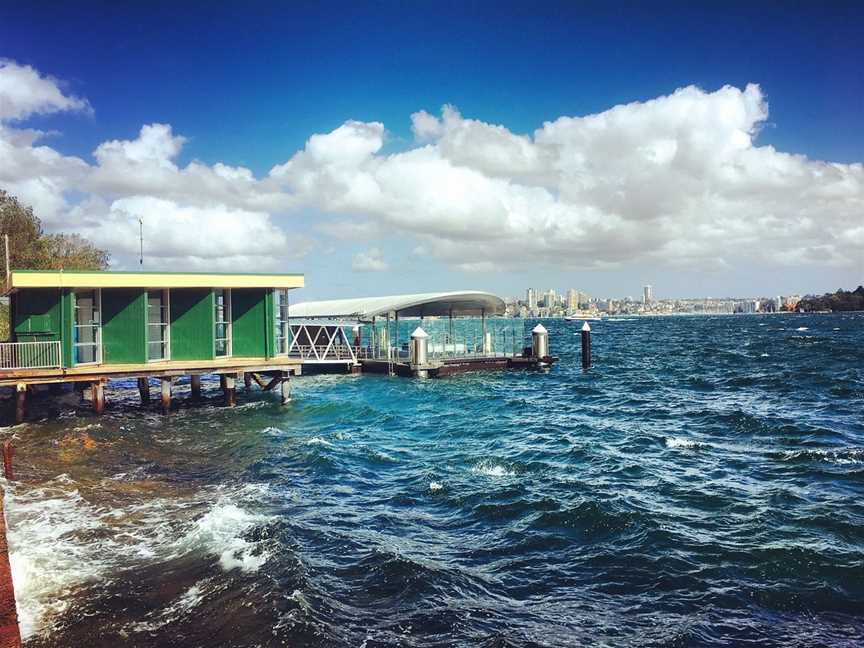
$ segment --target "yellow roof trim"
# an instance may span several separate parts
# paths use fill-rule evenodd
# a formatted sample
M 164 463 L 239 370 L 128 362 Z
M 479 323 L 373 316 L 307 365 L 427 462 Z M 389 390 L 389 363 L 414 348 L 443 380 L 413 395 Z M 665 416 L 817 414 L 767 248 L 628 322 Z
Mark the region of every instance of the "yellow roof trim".
M 9 283 L 6 287 L 7 292 L 25 288 L 58 288 L 62 287 L 75 288 L 300 288 L 304 287 L 304 276 L 285 274 L 236 274 L 202 273 L 120 272 L 20 272 L 12 271 Z

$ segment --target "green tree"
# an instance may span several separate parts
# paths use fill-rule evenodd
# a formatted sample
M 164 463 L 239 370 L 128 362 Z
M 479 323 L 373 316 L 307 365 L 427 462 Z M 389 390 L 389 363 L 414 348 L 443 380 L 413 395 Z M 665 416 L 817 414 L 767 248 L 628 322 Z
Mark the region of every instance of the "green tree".
M 110 257 L 108 253 L 94 246 L 91 242 L 77 234 L 44 234 L 40 220 L 30 206 L 24 205 L 15 197 L 0 188 L 0 246 L 4 235 L 9 235 L 9 268 L 14 269 L 36 269 L 99 270 L 107 268 Z M 0 303 L 0 341 L 8 340 L 10 327 L 8 304 Z M 0 248 L 0 282 L 4 282 L 7 271 L 5 255 Z
M 44 234 L 40 220 L 29 206 L 24 205 L 16 198 L 0 188 L 0 237 L 7 233 L 9 237 L 10 269 L 45 269 L 98 270 L 107 268 L 110 256 L 107 252 L 99 249 L 86 239 L 77 234 Z M 5 255 L 0 262 L 4 277 L 6 272 Z
M 34 214 L 32 208 L 21 204 L 17 198 L 0 189 L 0 236 L 9 235 L 10 268 L 35 268 L 42 267 L 47 258 L 47 251 L 40 221 Z M 2 259 L 3 277 L 6 273 L 5 254 Z

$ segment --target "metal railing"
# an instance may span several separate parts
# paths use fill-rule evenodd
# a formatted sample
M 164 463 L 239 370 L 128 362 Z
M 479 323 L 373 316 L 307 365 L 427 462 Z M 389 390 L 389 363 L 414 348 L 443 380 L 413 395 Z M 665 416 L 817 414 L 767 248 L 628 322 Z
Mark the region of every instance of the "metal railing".
M 60 368 L 62 364 L 61 341 L 33 341 L 31 342 L 0 343 L 0 370 L 43 369 Z
M 329 345 L 325 344 L 308 345 L 294 344 L 289 353 L 289 357 L 312 361 L 342 361 L 354 359 L 348 345 L 336 344 Z

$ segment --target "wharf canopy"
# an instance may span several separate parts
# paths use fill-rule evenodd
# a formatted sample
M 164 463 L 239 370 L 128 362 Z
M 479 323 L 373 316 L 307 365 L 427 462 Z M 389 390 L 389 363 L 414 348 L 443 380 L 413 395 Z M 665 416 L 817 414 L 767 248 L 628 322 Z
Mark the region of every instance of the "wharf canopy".
M 288 319 L 288 290 L 304 286 L 303 274 L 252 274 L 82 271 L 14 271 L 9 276 L 2 292 L 10 297 L 12 342 L 0 346 L 0 372 L 24 369 L 57 369 L 63 371 L 122 365 L 127 370 L 182 363 L 186 366 L 219 366 L 249 360 L 287 359 L 290 334 Z
M 492 316 L 504 314 L 505 304 L 501 298 L 491 293 L 466 291 L 458 291 L 377 297 L 317 301 L 300 303 L 291 307 L 291 318 L 304 318 L 348 319 L 360 322 L 371 322 L 373 317 L 385 317 L 390 314 L 406 317 Z
M 419 325 L 429 337 L 428 346 L 431 358 L 448 358 L 464 356 L 493 356 L 516 355 L 522 352 L 525 340 L 522 320 L 502 319 L 506 304 L 501 298 L 488 292 L 456 291 L 306 302 L 291 305 L 290 316 L 293 337 L 290 354 L 307 362 L 358 361 L 362 359 L 397 359 L 408 358 L 410 337 Z

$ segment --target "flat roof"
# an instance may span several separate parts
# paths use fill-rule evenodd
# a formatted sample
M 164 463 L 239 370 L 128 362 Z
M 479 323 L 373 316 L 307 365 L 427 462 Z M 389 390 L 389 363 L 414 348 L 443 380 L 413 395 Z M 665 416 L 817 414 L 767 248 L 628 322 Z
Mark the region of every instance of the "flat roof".
M 13 270 L 9 280 L 4 286 L 3 295 L 24 288 L 218 288 L 303 288 L 304 283 L 304 274 L 226 273 L 194 272 L 156 272 Z
M 304 302 L 290 305 L 289 318 L 349 319 L 360 321 L 369 321 L 372 317 L 385 316 L 393 311 L 405 317 L 437 316 L 496 315 L 504 313 L 505 307 L 503 299 L 491 293 L 475 291 L 454 291 L 444 292 L 346 299 Z

